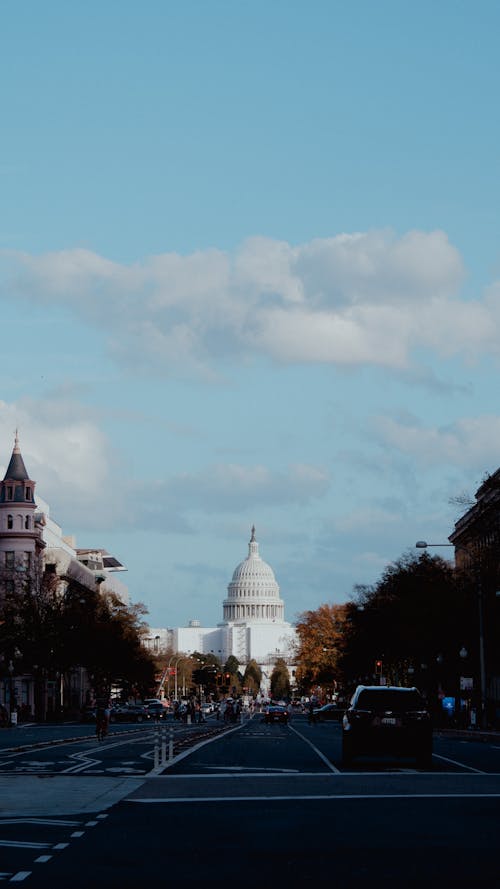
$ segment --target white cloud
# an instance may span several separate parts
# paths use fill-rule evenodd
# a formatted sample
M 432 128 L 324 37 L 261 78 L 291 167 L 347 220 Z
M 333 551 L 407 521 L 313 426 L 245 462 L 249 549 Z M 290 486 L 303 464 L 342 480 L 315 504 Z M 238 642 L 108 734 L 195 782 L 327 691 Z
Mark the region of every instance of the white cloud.
M 2 464 L 0 471 L 5 472 L 14 442 L 14 429 L 19 428 L 20 447 L 28 474 L 37 484 L 36 493 L 59 512 L 53 517 L 59 522 L 58 515 L 72 516 L 73 523 L 102 523 L 107 512 L 108 492 L 108 482 L 110 474 L 110 447 L 96 420 L 79 405 L 73 404 L 67 399 L 54 397 L 43 400 L 26 399 L 17 403 L 0 402 L 0 437 L 4 449 L 0 457 Z
M 330 481 L 327 472 L 317 467 L 305 465 L 292 465 L 282 472 L 273 471 L 264 466 L 247 466 L 236 464 L 218 464 L 206 468 L 201 472 L 178 475 L 166 481 L 164 485 L 164 496 L 182 504 L 184 509 L 211 513 L 231 511 L 240 511 L 242 502 L 248 506 L 283 505 L 295 503 L 303 504 L 315 498 L 323 497 L 329 489 Z
M 388 417 L 378 419 L 376 425 L 380 439 L 386 444 L 413 458 L 421 465 L 451 465 L 469 468 L 483 468 L 489 465 L 496 465 L 498 461 L 498 442 L 500 438 L 500 417 L 492 414 L 469 418 L 463 418 L 443 427 L 425 427 L 417 421 L 409 418 L 404 422 Z
M 387 230 L 343 235 L 295 246 L 279 241 L 257 237 L 245 241 L 233 255 L 213 248 L 186 256 L 165 253 L 125 267 L 81 248 L 34 256 L 23 253 L 4 253 L 4 270 L 0 296 L 21 296 L 33 302 L 62 304 L 109 335 L 110 353 L 122 363 L 151 371 L 189 371 L 217 378 L 221 360 L 241 361 L 258 354 L 285 363 L 373 364 L 399 370 L 409 369 L 419 348 L 429 348 L 446 357 L 458 354 L 473 360 L 488 351 L 497 355 L 500 347 L 500 285 L 492 285 L 482 301 L 464 301 L 458 297 L 464 273 L 461 257 L 442 231 L 427 232 L 411 231 L 399 238 Z
M 345 514 L 335 520 L 333 526 L 336 531 L 344 533 L 359 533 L 365 535 L 379 533 L 381 528 L 385 528 L 399 524 L 401 520 L 400 514 L 379 508 L 365 506 L 367 507 L 360 507 Z
M 89 529 L 94 533 L 116 529 L 116 515 L 120 516 L 120 527 L 142 529 L 161 528 L 162 532 L 192 533 L 190 518 L 193 514 L 240 513 L 242 503 L 259 507 L 300 504 L 325 496 L 330 486 L 329 474 L 321 468 L 303 464 L 291 465 L 281 471 L 275 471 L 263 465 L 219 464 L 208 466 L 199 472 L 175 475 L 150 481 L 134 482 L 123 470 L 122 462 L 100 428 L 100 416 L 63 397 L 54 396 L 43 400 L 27 400 L 9 404 L 0 400 L 0 440 L 4 443 L 0 469 L 3 476 L 11 455 L 15 430 L 19 427 L 20 447 L 28 473 L 37 483 L 36 494 L 49 503 L 53 519 L 62 525 L 65 533 L 72 533 L 76 528 Z

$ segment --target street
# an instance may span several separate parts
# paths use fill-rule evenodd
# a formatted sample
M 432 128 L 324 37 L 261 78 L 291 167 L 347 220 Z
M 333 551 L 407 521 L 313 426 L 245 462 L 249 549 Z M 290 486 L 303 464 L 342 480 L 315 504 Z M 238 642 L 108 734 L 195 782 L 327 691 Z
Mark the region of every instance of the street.
M 233 879 L 240 886 L 279 886 L 317 880 L 340 887 L 381 886 L 499 887 L 496 845 L 500 819 L 500 740 L 494 737 L 486 742 L 436 735 L 432 771 L 417 770 L 411 760 L 360 758 L 348 771 L 342 767 L 340 726 L 336 723 L 309 725 L 304 715 L 294 716 L 289 726 L 265 725 L 258 714 L 236 726 L 225 727 L 210 718 L 205 725 L 179 727 L 174 757 L 165 767 L 154 768 L 154 726 L 122 726 L 99 746 L 92 738 L 14 754 L 4 748 L 0 758 L 2 813 L 0 819 L 1 879 L 39 887 L 135 887 L 144 883 L 216 886 Z M 31 787 L 31 798 L 16 806 L 16 789 Z

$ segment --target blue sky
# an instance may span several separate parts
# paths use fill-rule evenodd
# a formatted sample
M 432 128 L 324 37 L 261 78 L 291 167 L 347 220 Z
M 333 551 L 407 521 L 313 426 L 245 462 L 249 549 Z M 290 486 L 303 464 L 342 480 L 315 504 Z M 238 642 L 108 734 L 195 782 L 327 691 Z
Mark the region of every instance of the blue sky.
M 105 546 L 127 565 L 131 598 L 147 604 L 153 626 L 178 626 L 195 617 L 210 626 L 222 618 L 221 602 L 235 565 L 246 556 L 251 525 L 255 523 L 262 556 L 274 567 L 290 621 L 305 609 L 347 600 L 356 584 L 375 582 L 386 565 L 422 539 L 445 542 L 460 511 L 449 499 L 476 489 L 484 475 L 500 466 L 499 352 L 500 348 L 500 205 L 498 4 L 493 2 L 259 2 L 88 2 L 82 5 L 29 0 L 3 9 L 0 42 L 0 297 L 3 333 L 0 357 L 0 462 L 8 462 L 17 425 L 26 464 L 55 520 L 83 546 Z

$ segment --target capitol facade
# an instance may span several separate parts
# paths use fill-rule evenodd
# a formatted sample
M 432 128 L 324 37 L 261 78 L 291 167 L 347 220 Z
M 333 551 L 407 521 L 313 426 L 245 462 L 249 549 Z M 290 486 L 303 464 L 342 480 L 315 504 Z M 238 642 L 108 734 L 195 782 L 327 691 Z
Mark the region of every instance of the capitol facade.
M 194 652 L 216 655 L 223 665 L 232 654 L 243 667 L 251 660 L 255 660 L 259 665 L 265 677 L 269 675 L 277 658 L 284 658 L 292 675 L 296 637 L 294 626 L 284 620 L 284 604 L 272 567 L 260 557 L 258 544 L 253 526 L 248 547 L 248 555 L 235 569 L 222 604 L 223 620 L 215 627 L 202 627 L 198 620 L 190 620 L 188 626 L 172 629 L 150 629 L 148 636 L 148 647 L 156 651 L 166 650 L 187 654 Z

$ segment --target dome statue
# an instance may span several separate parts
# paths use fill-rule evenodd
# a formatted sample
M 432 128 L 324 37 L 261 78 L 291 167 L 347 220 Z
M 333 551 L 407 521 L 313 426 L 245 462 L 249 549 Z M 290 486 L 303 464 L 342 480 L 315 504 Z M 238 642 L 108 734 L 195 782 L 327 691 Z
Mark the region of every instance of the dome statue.
M 251 538 L 248 546 L 249 550 L 247 558 L 238 565 L 233 573 L 231 582 L 228 586 L 228 594 L 223 604 L 223 621 L 262 621 L 269 622 L 284 619 L 284 604 L 279 595 L 279 587 L 272 569 L 259 555 L 259 547 L 255 535 L 255 525 L 251 531 Z

